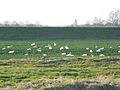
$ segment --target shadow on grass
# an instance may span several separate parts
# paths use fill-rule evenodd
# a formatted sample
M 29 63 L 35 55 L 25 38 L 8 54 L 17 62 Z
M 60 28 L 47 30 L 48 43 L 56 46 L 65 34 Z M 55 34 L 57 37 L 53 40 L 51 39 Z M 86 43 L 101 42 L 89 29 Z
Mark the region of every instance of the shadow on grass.
M 61 64 L 66 64 L 70 61 L 68 60 L 59 60 L 53 61 L 49 61 L 45 60 L 47 61 L 39 61 L 36 65 L 35 63 L 34 67 L 56 67 Z
M 59 87 L 54 87 L 43 89 L 46 90 L 120 90 L 120 85 L 116 85 L 104 84 L 97 83 L 91 84 L 84 84 L 80 83 L 76 83 L 74 84 L 70 84 Z
M 99 60 L 94 60 L 92 61 L 97 62 L 110 63 L 115 63 L 116 65 L 116 63 L 120 64 L 120 59 L 103 59 Z
M 53 64 L 57 65 L 61 64 L 65 64 L 71 61 L 67 60 L 54 60 L 56 61 L 52 61 L 42 62 L 42 64 Z

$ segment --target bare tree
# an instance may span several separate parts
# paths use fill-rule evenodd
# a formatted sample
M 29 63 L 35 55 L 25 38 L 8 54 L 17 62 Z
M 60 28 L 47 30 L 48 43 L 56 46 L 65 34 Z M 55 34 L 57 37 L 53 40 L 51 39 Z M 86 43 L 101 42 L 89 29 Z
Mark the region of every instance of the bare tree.
M 10 26 L 11 24 L 11 22 L 7 20 L 8 21 L 4 21 L 4 26 Z
M 115 10 L 117 11 L 111 11 L 109 14 L 108 20 L 106 21 L 108 21 L 107 24 L 109 25 L 116 26 L 120 25 L 120 10 Z
M 100 18 L 95 17 L 92 22 L 94 24 L 92 25 L 99 26 L 103 26 L 105 21 Z

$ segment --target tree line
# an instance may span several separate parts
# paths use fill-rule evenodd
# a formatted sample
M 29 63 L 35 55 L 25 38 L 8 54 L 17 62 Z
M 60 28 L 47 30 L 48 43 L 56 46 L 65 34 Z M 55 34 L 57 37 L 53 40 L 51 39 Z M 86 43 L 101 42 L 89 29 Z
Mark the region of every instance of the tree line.
M 74 23 L 70 25 L 70 27 L 74 27 L 85 26 L 118 26 L 116 27 L 120 26 L 120 10 L 118 9 L 114 11 L 112 11 L 110 12 L 106 20 L 103 20 L 103 19 L 99 17 L 95 17 L 92 21 L 92 23 L 89 22 L 91 21 L 87 21 L 86 24 L 80 25 L 78 25 L 76 18 L 74 22 Z M 10 27 L 12 26 L 17 27 L 23 27 L 21 26 L 26 27 L 46 27 L 49 25 L 41 25 L 40 22 L 36 22 L 35 24 L 29 23 L 28 22 L 26 23 L 14 21 L 13 22 L 9 21 L 5 21 L 4 23 L 0 23 L 0 27 L 1 26 L 5 27 L 3 26 L 7 27 L 11 26 Z M 69 27 L 68 25 L 67 27 Z
M 89 22 L 84 25 L 88 25 L 89 27 L 89 25 L 94 26 L 120 26 L 120 10 L 118 9 L 114 11 L 112 11 L 110 12 L 107 18 L 107 20 L 104 20 L 98 17 L 95 17 L 92 22 L 92 24 L 89 23 Z

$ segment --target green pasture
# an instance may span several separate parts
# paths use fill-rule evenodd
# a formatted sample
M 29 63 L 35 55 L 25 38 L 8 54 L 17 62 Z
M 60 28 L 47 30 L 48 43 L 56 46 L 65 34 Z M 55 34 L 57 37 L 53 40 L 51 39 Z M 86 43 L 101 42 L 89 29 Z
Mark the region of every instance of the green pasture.
M 43 57 L 43 54 L 47 54 L 47 57 L 65 57 L 67 56 L 62 56 L 61 53 L 64 53 L 69 54 L 71 52 L 74 56 L 79 57 L 81 57 L 83 53 L 84 54 L 88 54 L 89 58 L 91 55 L 98 56 L 100 55 L 98 54 L 104 54 L 106 56 L 119 56 L 120 54 L 120 53 L 117 52 L 120 50 L 120 47 L 117 46 L 120 46 L 120 41 L 118 40 L 46 40 L 42 41 L 42 40 L 35 41 L 29 40 L 19 41 L 15 40 L 11 41 L 6 40 L 8 41 L 0 41 L 0 59 L 8 59 L 25 58 L 30 58 Z M 66 49 L 60 50 L 61 45 L 62 46 L 64 47 L 64 46 L 66 45 L 70 48 L 67 50 Z M 101 48 L 104 47 L 104 50 L 99 53 L 96 52 L 97 49 Z M 44 47 L 48 45 L 48 43 L 51 47 L 52 46 L 52 50 L 50 50 L 46 47 Z M 34 47 L 30 45 L 33 43 L 35 43 L 37 47 L 36 48 L 32 48 Z M 7 52 L 14 50 L 14 53 L 11 54 Z M 38 48 L 41 48 L 42 51 L 40 52 L 37 51 Z M 90 53 L 89 50 L 92 50 L 93 50 L 93 53 Z M 12 46 L 11 48 L 7 48 L 7 45 L 8 46 Z M 31 48 L 31 50 L 29 51 L 26 49 Z M 52 44 L 56 43 L 56 46 L 55 46 Z M 2 48 L 6 48 L 5 50 L 2 50 Z M 28 54 L 26 57 L 25 54 L 28 53 Z M 85 49 L 88 48 L 90 49 L 88 50 Z M 97 47 L 97 48 L 94 47 L 98 46 Z M 111 47 L 113 48 L 110 48 Z
M 48 40 L 40 41 L 42 40 L 34 41 L 29 40 L 23 41 L 12 41 L 6 40 L 8 41 L 2 41 L 1 39 L 0 44 L 0 87 L 2 88 L 8 86 L 14 86 L 18 84 L 19 83 L 24 83 L 33 81 L 41 79 L 56 79 L 62 77 L 62 78 L 75 79 L 75 80 L 80 79 L 94 79 L 98 77 L 100 75 L 104 75 L 108 76 L 111 75 L 115 77 L 112 79 L 119 79 L 120 77 L 120 56 L 118 52 L 116 51 L 120 50 L 119 45 L 120 45 L 120 41 L 118 40 Z M 105 49 L 102 53 L 106 56 L 99 56 L 100 53 L 96 53 L 95 50 L 96 50 L 95 46 L 99 46 L 97 48 L 105 47 L 103 48 Z M 74 56 L 73 57 L 63 56 L 61 55 L 62 51 L 67 53 L 71 52 Z M 58 49 L 62 46 L 64 46 L 66 45 L 70 48 L 68 50 L 64 49 L 62 50 Z M 52 47 L 54 49 L 50 50 L 44 46 L 48 45 L 48 44 L 52 46 Z M 89 48 L 93 50 L 93 53 L 90 53 L 88 49 L 87 51 L 86 48 Z M 84 57 L 80 55 L 84 54 L 85 53 L 89 54 L 87 55 L 89 56 Z M 34 47 L 30 45 L 33 43 L 35 43 L 37 47 L 33 48 Z M 41 48 L 42 52 L 37 52 L 37 50 L 38 49 L 36 48 Z M 7 52 L 12 50 L 16 51 L 13 53 L 9 53 Z M 27 51 L 28 47 L 29 48 L 33 49 L 31 51 Z M 12 45 L 11 49 L 6 47 L 9 46 Z M 44 58 L 43 54 L 48 54 Z M 25 57 L 25 53 L 30 53 L 26 56 Z M 91 54 L 94 54 L 94 57 L 91 57 Z M 3 51 L 2 48 L 7 48 Z M 56 43 L 56 46 L 54 46 L 54 43 Z M 111 46 L 112 48 L 109 47 Z
M 40 89 L 42 86 L 47 88 L 46 84 L 51 82 L 42 83 L 42 85 L 34 82 L 35 81 L 43 80 L 45 79 L 49 80 L 50 79 L 54 80 L 60 78 L 77 80 L 77 81 L 85 79 L 88 80 L 94 80 L 98 77 L 102 75 L 106 77 L 108 76 L 112 77 L 112 80 L 116 80 L 119 81 L 120 77 L 120 32 L 119 28 L 113 27 L 115 28 L 111 28 L 107 27 L 105 28 L 95 27 L 97 28 L 91 27 L 92 28 L 86 27 L 79 28 L 63 27 L 60 28 L 56 27 L 57 28 L 49 27 L 35 27 L 4 27 L 0 27 L 0 90 L 5 90 L 2 88 L 8 88 L 8 90 L 12 90 L 8 86 L 12 87 L 16 86 L 20 88 L 18 84 L 22 83 L 23 85 L 27 85 L 24 83 L 33 82 Z M 96 52 L 96 50 L 101 49 L 99 48 L 103 48 L 100 52 Z M 52 47 L 52 50 L 47 47 L 48 45 Z M 65 49 L 66 45 L 70 48 L 69 49 Z M 74 56 L 67 56 L 68 54 L 72 54 Z M 66 53 L 66 55 L 61 55 L 62 53 Z M 87 54 L 87 56 L 82 56 L 83 54 Z M 31 46 L 34 42 L 36 44 L 32 46 Z M 62 46 L 64 49 L 61 50 L 60 49 Z M 14 51 L 13 53 L 9 53 L 10 51 Z M 37 51 L 40 48 L 41 52 Z M 22 89 L 20 90 L 26 90 L 26 88 Z M 56 43 L 56 46 L 54 46 L 54 43 Z M 27 49 L 31 49 L 32 50 L 27 50 Z M 43 82 L 45 81 L 40 81 Z M 35 90 L 37 89 L 32 89 Z

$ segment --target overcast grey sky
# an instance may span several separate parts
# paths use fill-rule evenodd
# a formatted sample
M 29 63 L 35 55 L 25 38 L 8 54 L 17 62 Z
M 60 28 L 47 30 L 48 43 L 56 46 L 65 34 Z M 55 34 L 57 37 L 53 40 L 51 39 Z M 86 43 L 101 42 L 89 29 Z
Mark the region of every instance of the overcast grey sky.
M 120 9 L 120 0 L 0 0 L 0 22 L 3 22 L 7 20 L 12 21 L 18 21 L 16 22 L 23 21 L 23 22 L 30 21 L 31 23 L 35 23 L 36 21 L 40 21 L 41 24 L 53 26 L 69 25 L 74 22 L 75 17 L 77 19 L 79 24 L 83 24 L 87 22 L 86 21 L 90 20 L 91 21 L 95 16 L 100 17 L 102 17 L 104 20 L 107 17 L 109 12 L 113 10 Z

